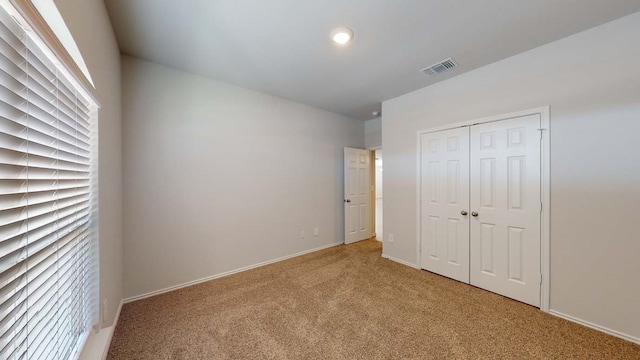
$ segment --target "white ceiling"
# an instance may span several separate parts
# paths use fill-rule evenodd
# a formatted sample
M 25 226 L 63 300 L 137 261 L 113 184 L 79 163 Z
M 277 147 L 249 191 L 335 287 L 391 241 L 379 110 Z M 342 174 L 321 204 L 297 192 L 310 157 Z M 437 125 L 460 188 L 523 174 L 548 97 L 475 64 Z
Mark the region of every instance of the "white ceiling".
M 395 97 L 445 79 L 640 10 L 640 0 L 307 0 L 105 0 L 122 53 L 150 61 L 360 119 L 370 119 L 372 110 L 379 110 L 381 101 Z M 451 56 L 461 65 L 449 73 L 429 79 L 418 70 Z M 354 30 L 355 38 L 349 46 L 342 48 L 333 45 L 328 37 L 331 29 L 344 25 Z

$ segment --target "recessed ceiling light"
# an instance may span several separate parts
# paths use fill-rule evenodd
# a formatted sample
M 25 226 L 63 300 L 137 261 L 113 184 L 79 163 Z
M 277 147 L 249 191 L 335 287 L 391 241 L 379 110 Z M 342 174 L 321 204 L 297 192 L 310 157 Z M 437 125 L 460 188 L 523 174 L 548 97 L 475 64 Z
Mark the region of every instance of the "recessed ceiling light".
M 341 27 L 334 29 L 331 33 L 331 38 L 336 44 L 340 45 L 344 45 L 350 42 L 353 38 L 354 34 L 352 30 L 348 28 L 342 27 Z

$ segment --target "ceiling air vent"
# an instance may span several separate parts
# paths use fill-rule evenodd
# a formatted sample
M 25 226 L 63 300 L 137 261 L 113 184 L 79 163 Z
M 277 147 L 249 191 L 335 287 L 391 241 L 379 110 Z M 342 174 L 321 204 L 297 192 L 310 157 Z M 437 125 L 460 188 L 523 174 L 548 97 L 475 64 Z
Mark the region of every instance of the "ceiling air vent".
M 458 64 L 451 58 L 447 59 L 426 68 L 420 70 L 429 77 L 432 77 L 440 74 L 450 70 L 458 66 Z

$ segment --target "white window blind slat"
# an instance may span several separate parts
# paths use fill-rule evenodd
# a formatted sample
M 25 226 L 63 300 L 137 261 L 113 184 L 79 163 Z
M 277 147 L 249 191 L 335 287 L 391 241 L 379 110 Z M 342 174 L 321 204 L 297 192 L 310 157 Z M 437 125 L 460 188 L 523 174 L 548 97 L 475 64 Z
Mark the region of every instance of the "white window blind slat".
M 0 349 L 0 353 L 8 360 L 17 359 L 26 359 L 27 345 L 27 336 L 26 327 L 21 330 L 14 333 L 11 339 L 4 348 Z
M 12 61 L 6 57 L 6 56 L 2 51 L 3 46 L 3 42 L 0 38 L 0 69 L 3 76 L 10 77 L 14 83 L 24 84 L 20 79 L 25 75 L 23 70 L 17 65 Z
M 0 8 L 0 359 L 67 359 L 73 355 L 83 334 L 97 321 L 96 232 L 95 218 L 97 190 L 95 180 L 96 152 L 96 128 L 92 101 L 79 95 L 75 82 L 62 75 L 66 70 L 58 68 L 52 57 L 32 40 L 33 33 L 24 32 L 4 10 Z
M 15 282 L 13 281 L 21 276 L 26 272 L 26 264 L 20 262 L 20 259 L 13 256 L 19 256 L 20 252 L 19 251 L 15 251 L 7 255 L 11 259 L 17 259 L 11 264 L 7 264 L 3 262 L 0 268 L 0 286 L 3 287 L 3 293 L 13 293 L 13 285 L 17 286 L 21 282 Z M 0 298 L 0 305 L 5 301 L 5 298 Z M 5 286 L 8 289 L 4 289 Z
M 25 113 L 23 118 L 21 114 L 19 119 L 9 119 L 0 114 L 0 133 L 11 134 L 14 136 L 25 139 L 23 135 L 28 127 L 30 138 L 34 138 L 36 143 L 44 145 L 56 143 L 56 148 L 79 157 L 83 163 L 89 163 L 90 144 L 78 140 L 67 136 L 60 136 L 66 134 L 56 130 L 54 126 L 45 123 L 37 122 L 31 122 L 28 126 L 26 123 L 27 118 Z
M 89 199 L 89 194 L 83 194 L 67 199 L 58 199 L 52 202 L 48 202 L 37 204 L 31 204 L 27 206 L 15 209 L 11 209 L 6 211 L 0 211 L 0 221 L 9 225 L 17 223 L 20 223 L 33 218 L 42 219 L 50 218 L 56 220 L 60 214 L 71 213 L 76 213 L 78 203 L 84 203 L 88 205 Z
M 14 25 L 10 24 L 7 24 L 4 20 L 0 26 L 0 40 L 7 44 L 7 46 L 14 50 L 17 54 L 21 54 L 21 52 L 25 47 L 19 36 L 16 35 L 16 31 L 20 31 L 15 29 L 8 29 Z M 3 49 L 3 54 L 7 51 Z
M 47 167 L 29 167 L 29 174 L 25 171 L 21 171 L 21 165 L 4 164 L 0 164 L 0 178 L 8 180 L 10 179 L 17 180 L 22 179 L 27 180 L 27 176 L 33 179 L 40 180 L 69 180 L 78 178 L 77 173 L 83 173 L 64 170 L 58 170 Z
M 74 213 L 67 211 L 67 214 L 60 214 L 58 222 L 45 218 L 40 224 L 36 224 L 31 228 L 27 228 L 23 223 L 19 222 L 15 223 L 3 230 L 5 234 L 16 235 L 0 242 L 3 246 L 3 258 L 0 267 L 3 271 L 12 267 L 21 262 L 26 256 L 27 252 L 32 255 L 39 251 L 40 247 L 50 244 L 47 239 L 58 236 L 63 236 L 77 228 L 84 228 L 88 226 L 89 220 L 89 213 L 88 209 Z M 0 285 L 9 274 L 11 273 L 4 274 L 0 274 Z
M 69 89 L 64 89 L 67 91 L 59 91 L 57 95 L 58 95 L 58 100 L 59 100 L 63 103 L 64 107 L 70 111 L 70 117 L 73 117 L 72 118 L 76 116 L 75 111 L 75 101 L 73 96 L 73 92 L 68 90 Z M 64 85 L 64 82 L 59 82 L 59 85 Z
M 26 148 L 26 144 L 22 145 L 19 140 L 14 137 L 4 136 L 0 132 L 0 141 L 4 141 L 0 148 L 0 161 L 6 161 L 5 165 L 20 166 L 27 162 L 42 169 L 57 170 L 67 175 L 71 172 L 76 172 L 79 178 L 90 173 L 90 166 L 74 159 L 74 155 L 52 148 L 45 147 L 38 144 L 29 144 L 29 148 L 35 153 L 30 154 L 28 158 L 20 151 L 7 149 L 10 145 L 15 144 L 14 149 L 25 146 Z M 56 155 L 60 155 L 58 158 Z
M 13 293 L 19 288 L 25 278 L 23 276 L 27 270 L 33 263 L 30 264 L 26 262 L 26 252 L 19 249 L 5 255 L 5 258 L 12 271 L 7 271 L 5 277 L 0 280 L 3 286 L 11 282 L 11 286 L 7 286 L 7 290 L 0 293 Z M 60 245 L 55 243 L 57 239 L 56 234 L 49 234 L 29 243 L 28 248 L 28 253 L 32 257 L 40 258 L 50 256 L 57 246 Z M 87 221 L 79 229 L 74 222 L 65 226 L 67 228 L 63 231 L 60 231 L 57 235 L 61 237 L 65 237 L 71 234 L 71 236 L 87 236 L 77 234 L 86 234 Z
M 57 110 L 56 106 L 52 104 L 56 100 L 55 91 L 55 86 L 49 79 L 43 78 L 33 69 L 29 69 L 28 73 L 15 76 L 17 72 L 24 72 L 24 69 L 19 68 L 15 65 L 3 58 L 1 63 L 5 65 L 0 73 L 0 84 L 10 91 L 24 99 L 29 101 L 34 105 L 39 107 L 47 112 Z M 30 86 L 27 92 L 27 82 Z M 31 96 L 28 100 L 26 97 Z
M 57 93 L 59 102 L 58 106 L 58 110 L 63 111 L 68 118 L 73 119 L 78 116 L 82 117 L 85 121 L 81 125 L 87 124 L 88 115 L 84 113 L 75 114 L 76 102 L 68 89 L 63 92 L 58 90 L 57 83 L 64 84 L 56 78 L 53 71 L 36 58 L 36 62 L 27 62 L 24 54 L 20 52 L 20 49 L 16 49 L 16 43 L 21 43 L 14 37 L 10 39 L 6 38 L 0 38 L 0 51 L 2 51 L 2 56 L 0 56 L 0 63 L 5 74 L 12 76 L 15 79 L 14 86 L 6 88 L 24 96 L 22 93 L 26 88 L 28 83 L 31 96 L 35 97 L 32 99 L 33 105 L 42 107 L 44 111 L 56 109 L 46 105 L 54 102 Z M 35 58 L 32 50 L 26 50 L 26 57 Z
M 28 114 L 22 98 L 14 94 L 7 91 L 4 87 L 0 86 L 0 104 L 3 108 L 0 112 L 0 117 L 5 118 L 9 118 L 14 122 L 21 123 L 26 122 L 26 117 L 30 121 L 29 126 L 34 128 L 43 132 L 52 127 L 57 128 L 57 132 L 46 132 L 47 135 L 62 139 L 66 142 L 71 144 L 78 143 L 83 146 L 88 146 L 92 143 L 89 136 L 77 131 L 74 129 L 70 129 L 68 125 L 58 121 L 55 116 L 47 113 L 36 107 L 31 107 Z M 38 141 L 37 136 L 33 140 Z M 14 100 L 15 104 L 10 103 Z
M 31 121 L 37 120 L 43 123 L 51 126 L 55 125 L 57 129 L 67 135 L 67 139 L 81 140 L 83 143 L 90 144 L 90 131 L 79 124 L 75 127 L 71 123 L 76 121 L 60 112 L 55 112 L 56 109 L 51 107 L 47 101 L 35 93 L 26 91 L 23 93 L 18 93 L 11 90 L 0 84 L 0 101 L 9 107 L 6 111 L 14 112 L 14 116 L 8 116 L 1 114 L 0 116 L 12 118 L 16 115 L 20 118 L 23 116 L 29 116 Z M 31 105 L 27 111 L 27 104 Z
M 73 290 L 75 285 L 73 282 L 64 280 L 72 277 L 74 273 L 78 271 L 78 264 L 74 257 L 78 251 L 77 247 L 71 242 L 67 244 L 55 254 L 59 259 L 57 264 L 54 263 L 49 266 L 56 266 L 54 269 L 57 274 L 51 274 L 52 270 L 48 268 L 39 277 L 46 276 L 42 281 L 36 284 L 38 288 L 42 288 L 45 283 L 53 286 L 57 286 L 60 293 L 69 293 L 77 294 Z M 38 313 L 41 322 L 54 323 L 61 320 L 69 322 L 74 318 L 68 313 L 62 313 L 62 317 L 56 318 L 52 312 L 53 307 L 50 302 L 42 302 L 48 298 L 43 295 L 36 300 L 39 311 Z M 43 331 L 36 328 L 38 332 L 32 335 L 30 330 L 30 336 L 39 337 L 39 333 Z M 64 299 L 57 299 L 59 305 L 64 303 Z
M 31 106 L 29 109 L 29 113 L 30 121 L 40 121 L 48 125 L 57 124 L 55 125 L 59 132 L 63 132 L 76 140 L 80 140 L 84 143 L 90 143 L 90 137 L 80 132 L 73 128 L 65 122 L 61 121 L 53 114 L 47 112 L 36 106 Z
M 51 354 L 53 349 L 48 349 L 48 346 L 55 337 L 45 336 L 48 334 L 56 334 L 55 321 L 50 311 L 56 307 L 46 304 L 44 305 L 47 306 L 41 309 L 35 318 L 26 320 L 29 322 L 35 322 L 36 324 L 27 335 L 28 339 L 28 344 L 29 358 L 41 360 L 48 354 Z
M 8 253 L 2 258 L 5 262 L 2 266 L 2 275 L 0 282 L 2 285 L 7 287 L 3 293 L 11 294 L 17 289 L 13 287 L 18 285 L 22 282 L 18 281 L 27 272 L 27 268 L 23 261 L 26 257 L 25 253 L 22 248 Z M 4 298 L 0 299 L 0 303 L 4 302 Z
M 7 65 L 4 61 L 3 57 L 0 57 L 0 85 L 15 94 L 19 94 L 24 92 L 26 88 L 24 84 L 16 76 L 22 70 L 13 68 L 12 64 Z
M 47 181 L 29 180 L 29 188 L 30 192 L 48 191 L 52 186 L 57 186 L 57 188 L 61 190 L 70 189 L 83 188 L 81 189 L 89 188 L 90 184 L 88 179 L 73 179 L 69 180 L 58 180 L 56 185 L 51 185 L 55 183 Z M 23 180 L 0 179 L 0 195 L 17 194 L 15 193 L 27 194 L 27 182 Z
M 28 77 L 32 78 L 31 86 L 38 86 L 45 89 L 54 90 L 56 86 L 52 86 L 52 82 L 56 79 L 55 72 L 42 63 L 33 53 L 30 49 L 26 49 L 20 40 L 13 36 L 5 36 L 6 28 L 0 27 L 0 52 L 2 52 L 3 64 L 13 71 L 9 72 L 15 74 L 15 67 L 23 70 L 21 74 L 15 77 L 25 83 L 24 79 Z
M 60 89 L 62 94 L 65 98 L 69 100 L 69 104 L 73 104 L 81 109 L 75 113 L 79 116 L 86 121 L 88 126 L 90 123 L 90 116 L 89 116 L 91 104 L 85 98 L 76 96 L 76 89 L 72 83 L 68 79 L 63 77 L 59 77 L 58 79 L 60 83 L 58 86 Z M 71 106 L 69 107 L 72 109 L 75 107 Z
M 58 221 L 57 216 L 61 219 L 61 225 L 78 222 L 78 225 L 83 225 L 87 219 L 89 207 L 85 205 L 84 209 L 77 208 L 80 210 L 75 212 L 74 206 L 70 206 L 63 208 L 57 213 L 53 211 L 43 211 L 44 213 L 36 218 L 33 223 L 35 230 L 26 226 L 24 220 L 15 221 L 6 226 L 2 230 L 5 237 L 4 243 L 8 239 L 23 236 L 28 236 L 28 244 L 38 239 L 31 239 L 36 236 L 36 234 L 41 233 L 44 228 L 56 223 Z M 10 263 L 8 264 L 0 264 L 0 268 L 5 268 L 14 265 Z M 85 216 L 81 216 L 82 212 L 86 214 Z M 18 250 L 10 253 L 11 255 Z
M 57 219 L 53 218 L 47 214 L 35 219 L 38 221 L 33 221 L 31 227 L 25 226 L 24 222 L 15 222 L 0 228 L 0 243 L 8 243 L 9 240 L 20 241 L 21 245 L 23 240 L 29 244 L 39 240 L 48 234 L 52 233 L 56 227 L 60 229 L 62 234 L 65 234 L 71 230 L 67 228 L 67 225 L 75 224 L 76 227 L 85 226 L 89 220 L 89 206 L 75 210 L 69 208 L 64 211 L 59 211 Z M 0 269 L 5 269 L 14 265 L 8 262 L 6 263 L 0 263 Z M 12 250 L 11 253 L 7 252 L 8 255 L 11 255 L 18 250 Z M 2 278 L 2 274 L 0 274 L 0 279 Z
M 31 105 L 37 106 L 48 112 L 56 109 L 52 104 L 55 99 L 55 86 L 49 78 L 42 74 L 34 67 L 27 67 L 27 69 L 22 69 L 25 73 L 25 75 L 17 78 L 25 87 L 24 92 L 20 92 L 19 95 L 26 99 L 27 96 L 32 96 L 28 99 Z
M 39 216 L 34 216 L 30 218 L 29 227 L 25 222 L 25 216 L 21 213 L 24 209 L 20 208 L 18 212 L 7 211 L 2 214 L 4 219 L 5 224 L 0 227 L 0 244 L 4 245 L 8 240 L 15 240 L 22 236 L 27 236 L 31 239 L 37 238 L 37 235 L 47 230 L 43 228 L 54 223 L 59 224 L 58 229 L 65 229 L 66 225 L 75 221 L 81 226 L 84 222 L 89 214 L 89 209 L 88 202 L 85 195 L 77 204 L 64 207 L 58 206 L 57 212 L 53 211 L 47 211 L 46 206 Z
M 77 170 L 85 173 L 90 171 L 90 165 L 85 162 L 87 161 L 76 154 L 59 149 L 56 142 L 50 144 L 44 145 L 37 142 L 28 142 L 22 136 L 26 136 L 26 132 L 17 136 L 13 135 L 9 135 L 0 131 L 0 161 L 7 164 L 16 165 L 22 165 L 27 161 L 35 166 L 64 170 L 73 171 Z M 25 153 L 27 146 L 29 153 L 29 159 L 26 158 Z
M 36 354 L 42 354 L 41 350 L 42 342 L 37 342 L 50 338 L 42 335 L 48 334 L 56 321 L 53 310 L 53 303 L 48 295 L 55 288 L 60 294 L 73 293 L 74 281 L 63 281 L 60 279 L 73 279 L 79 265 L 75 257 L 75 243 L 79 240 L 75 237 L 68 237 L 63 240 L 62 248 L 57 250 L 53 247 L 46 255 L 46 257 L 41 256 L 36 264 L 30 265 L 34 267 L 30 270 L 34 279 L 30 280 L 28 285 L 32 290 L 29 295 L 28 303 L 33 315 L 32 320 L 37 324 L 28 330 L 28 337 L 35 340 L 31 342 L 30 348 L 34 349 Z M 67 311 L 66 316 L 70 319 L 73 315 Z M 55 262 L 51 261 L 52 258 L 58 258 Z M 59 299 L 53 299 L 57 301 L 64 301 Z
M 73 103 L 66 103 L 71 100 L 66 98 L 66 96 L 61 96 L 61 92 L 58 92 L 57 100 L 58 102 L 58 108 L 61 120 L 65 121 L 69 125 L 75 128 L 83 134 L 86 135 L 90 132 L 89 130 L 90 124 L 83 119 L 84 114 L 81 112 L 77 101 Z
M 7 313 L 6 317 L 2 323 L 0 323 L 0 349 L 4 348 L 14 339 L 14 335 L 24 328 L 26 324 L 26 311 L 27 307 L 25 301 L 21 301 L 18 306 L 13 308 L 10 313 Z
M 26 279 L 19 278 L 14 280 L 15 284 L 10 284 L 16 288 L 9 292 L 3 292 L 5 300 L 0 303 L 0 316 L 2 316 L 2 328 L 7 330 L 2 333 L 3 339 L 8 330 L 11 329 L 16 330 L 15 319 L 19 318 L 24 313 L 26 313 Z
M 30 357 L 37 360 L 43 360 L 52 359 L 52 356 L 57 354 L 55 347 L 56 344 L 53 338 L 41 338 L 36 338 L 38 342 L 30 344 Z M 47 329 L 40 332 L 49 333 L 55 333 L 55 325 L 49 325 Z M 62 356 L 60 359 L 64 359 Z
M 35 192 L 30 192 L 28 198 L 22 194 L 18 193 L 9 195 L 0 195 L 0 212 L 5 211 L 25 208 L 28 203 L 34 205 L 39 204 L 52 203 L 58 199 L 67 200 L 78 197 L 88 198 L 88 194 L 76 189 L 60 189 L 56 191 L 54 190 Z

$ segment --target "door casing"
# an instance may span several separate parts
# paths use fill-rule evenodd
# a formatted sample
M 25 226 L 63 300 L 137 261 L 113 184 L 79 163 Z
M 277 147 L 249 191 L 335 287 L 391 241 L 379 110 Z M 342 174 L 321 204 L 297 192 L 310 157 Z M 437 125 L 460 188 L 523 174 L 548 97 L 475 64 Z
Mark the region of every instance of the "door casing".
M 550 105 L 537 108 L 500 115 L 435 127 L 417 131 L 416 139 L 417 148 L 416 157 L 416 236 L 416 263 L 419 269 L 422 269 L 421 258 L 421 185 L 420 173 L 421 159 L 421 135 L 424 134 L 485 123 L 494 122 L 531 115 L 539 114 L 541 121 L 541 183 L 541 199 L 542 203 L 541 224 L 541 255 L 540 253 L 542 280 L 540 291 L 540 311 L 549 312 L 550 266 L 550 146 L 549 142 L 550 136 Z

